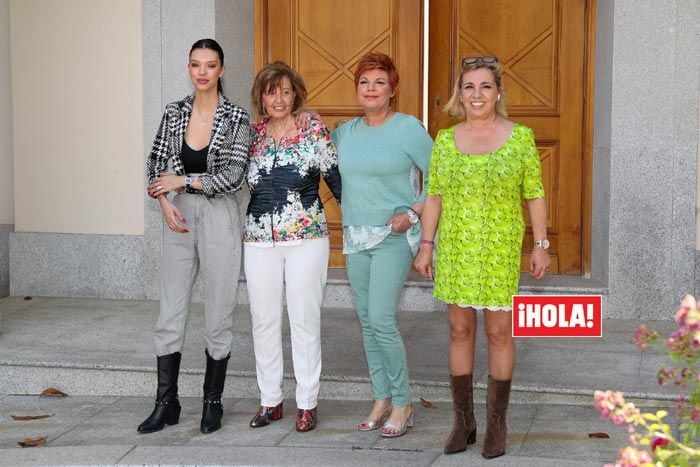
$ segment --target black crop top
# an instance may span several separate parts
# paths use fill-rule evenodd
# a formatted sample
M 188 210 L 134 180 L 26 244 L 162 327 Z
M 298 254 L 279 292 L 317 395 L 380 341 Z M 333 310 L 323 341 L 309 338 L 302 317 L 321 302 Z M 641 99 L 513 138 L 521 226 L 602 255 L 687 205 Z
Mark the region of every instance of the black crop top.
M 209 145 L 199 150 L 192 149 L 187 143 L 183 136 L 183 141 L 181 155 L 181 159 L 184 167 L 185 173 L 192 174 L 199 174 L 207 172 L 207 157 Z

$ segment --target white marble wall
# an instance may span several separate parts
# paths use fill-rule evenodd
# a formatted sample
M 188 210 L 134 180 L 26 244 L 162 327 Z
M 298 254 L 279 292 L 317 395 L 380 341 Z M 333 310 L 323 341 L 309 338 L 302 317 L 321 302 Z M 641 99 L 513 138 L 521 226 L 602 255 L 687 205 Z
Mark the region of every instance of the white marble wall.
M 10 269 L 11 273 L 10 294 L 56 297 L 98 298 L 119 299 L 142 299 L 144 295 L 143 290 L 143 236 L 107 235 L 55 234 L 39 233 L 12 233 L 10 237 Z
M 14 229 L 14 184 L 12 122 L 12 104 L 10 62 L 10 35 L 9 0 L 0 0 L 0 102 L 4 103 L 0 108 L 0 298 L 9 295 L 9 233 Z
M 595 127 L 605 140 L 605 132 L 610 131 L 609 163 L 609 212 L 594 212 L 594 223 L 609 223 L 609 257 L 608 261 L 609 307 L 622 316 L 656 319 L 670 319 L 683 295 L 694 290 L 695 183 L 698 136 L 698 92 L 700 3 L 696 0 L 670 0 L 663 2 L 652 0 L 615 0 L 614 10 L 612 52 L 610 128 Z M 605 180 L 594 180 L 594 191 L 606 189 Z M 605 157 L 605 148 L 597 148 L 596 157 Z M 601 244 L 593 244 L 594 251 L 601 248 Z
M 9 252 L 9 237 L 15 226 L 6 224 L 0 224 L 0 298 L 8 296 L 10 292 L 10 282 L 9 275 L 10 271 Z

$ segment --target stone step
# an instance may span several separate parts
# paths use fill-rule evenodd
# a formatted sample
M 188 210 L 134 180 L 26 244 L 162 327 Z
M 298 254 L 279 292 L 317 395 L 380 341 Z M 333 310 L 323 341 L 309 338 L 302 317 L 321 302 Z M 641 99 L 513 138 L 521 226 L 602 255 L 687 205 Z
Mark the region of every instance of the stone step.
M 154 301 L 41 298 L 23 300 L 20 296 L 2 299 L 4 333 L 0 337 L 0 394 L 37 394 L 47 387 L 54 387 L 74 395 L 153 396 L 156 380 L 153 330 L 159 314 L 159 303 Z M 513 401 L 576 404 L 592 402 L 593 390 L 622 390 L 628 398 L 650 401 L 668 401 L 678 398 L 679 389 L 674 386 L 658 387 L 655 373 L 668 361 L 651 350 L 639 352 L 632 342 L 632 335 L 641 323 L 636 320 L 610 320 L 603 320 L 603 338 L 568 338 L 518 339 L 513 391 Z M 325 399 L 368 400 L 371 394 L 359 323 L 354 309 L 323 308 L 321 317 L 322 367 L 321 397 Z M 449 329 L 446 312 L 398 312 L 398 324 L 405 344 L 413 399 L 450 400 L 448 359 Z M 232 350 L 226 387 L 226 397 L 257 397 L 250 313 L 247 305 L 240 305 L 234 314 Z M 194 304 L 190 312 L 182 357 L 180 391 L 183 396 L 198 397 L 201 393 L 205 363 L 204 314 L 202 305 Z M 474 377 L 477 397 L 482 399 L 488 375 L 488 356 L 483 319 L 478 315 Z M 285 396 L 294 395 L 289 327 L 286 317 L 283 324 L 282 346 L 286 373 Z M 675 321 L 644 322 L 665 336 L 675 330 Z
M 154 368 L 101 365 L 70 365 L 45 362 L 0 362 L 0 394 L 26 395 L 39 394 L 47 387 L 55 387 L 70 395 L 78 396 L 134 396 L 153 397 L 157 375 Z M 560 388 L 513 384 L 510 398 L 513 403 L 578 405 L 592 404 L 592 390 L 583 388 Z M 368 378 L 338 375 L 322 375 L 319 399 L 336 400 L 371 400 L 371 388 Z M 258 398 L 259 394 L 254 371 L 228 371 L 224 396 L 230 398 Z M 411 380 L 412 397 L 414 401 L 447 402 L 452 401 L 448 381 Z M 183 397 L 201 397 L 204 370 L 183 368 L 178 381 L 179 395 Z M 624 393 L 626 400 L 644 405 L 662 404 L 677 400 L 676 394 L 635 392 L 629 391 Z M 485 382 L 474 382 L 474 399 L 479 402 L 485 401 L 486 387 Z M 284 374 L 284 395 L 294 395 L 295 383 L 293 375 Z
M 533 279 L 527 274 L 521 274 L 520 294 L 544 294 L 561 295 L 565 294 L 586 295 L 602 295 L 605 318 L 619 318 L 624 310 L 617 313 L 613 310 L 607 310 L 607 300 L 608 289 L 601 284 L 584 277 L 576 276 L 548 276 L 538 281 Z M 424 279 L 416 271 L 411 271 L 405 285 L 398 309 L 413 312 L 422 312 L 445 311 L 447 307 L 444 303 L 434 299 L 432 295 L 433 289 L 432 281 Z M 354 308 L 352 293 L 345 269 L 329 269 L 327 282 L 323 304 L 324 308 Z M 249 304 L 246 286 L 243 277 L 239 291 L 239 297 L 240 303 Z

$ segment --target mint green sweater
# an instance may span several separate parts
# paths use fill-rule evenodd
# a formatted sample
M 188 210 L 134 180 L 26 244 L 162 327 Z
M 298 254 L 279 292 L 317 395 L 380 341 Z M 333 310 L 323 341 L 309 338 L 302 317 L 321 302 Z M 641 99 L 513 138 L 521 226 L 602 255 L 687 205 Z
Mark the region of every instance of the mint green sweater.
M 429 160 L 433 142 L 420 121 L 408 114 L 396 113 L 386 122 L 379 126 L 373 127 L 366 125 L 362 117 L 356 118 L 342 125 L 333 132 L 333 138 L 338 150 L 338 163 L 342 181 L 342 205 L 343 225 L 370 226 L 381 226 L 400 209 L 404 210 L 412 205 L 415 200 L 410 174 L 413 166 L 417 166 L 423 174 L 424 189 L 417 200 L 424 201 L 428 180 Z

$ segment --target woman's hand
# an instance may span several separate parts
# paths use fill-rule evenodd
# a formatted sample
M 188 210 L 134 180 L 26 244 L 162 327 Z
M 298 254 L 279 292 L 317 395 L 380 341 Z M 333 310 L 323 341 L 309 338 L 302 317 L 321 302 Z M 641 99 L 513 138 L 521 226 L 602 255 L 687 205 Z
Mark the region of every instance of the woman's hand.
M 171 191 L 176 190 L 185 186 L 185 177 L 171 173 L 161 172 L 158 178 L 154 179 L 148 186 L 148 195 L 155 198 L 161 195 L 165 195 Z
M 187 233 L 190 231 L 180 224 L 180 222 L 184 224 L 187 222 L 175 205 L 173 205 L 167 198 L 164 194 L 159 196 L 159 201 L 166 223 L 171 230 L 178 233 Z
M 433 246 L 428 244 L 421 243 L 418 253 L 413 263 L 414 268 L 421 274 L 424 278 L 433 279 L 432 254 L 433 250 Z
M 551 261 L 548 252 L 543 247 L 535 246 L 531 254 L 529 265 L 530 270 L 530 274 L 533 278 L 537 279 L 541 279 L 544 275 L 551 263 Z
M 391 226 L 392 232 L 397 233 L 402 233 L 406 231 L 410 228 L 412 224 L 410 222 L 408 213 L 401 213 L 395 215 L 388 220 L 386 224 Z
M 295 125 L 299 128 L 303 130 L 307 130 L 310 126 L 310 121 L 313 119 L 318 120 L 322 120 L 319 113 L 315 110 L 311 109 L 307 109 L 297 114 L 295 118 Z

